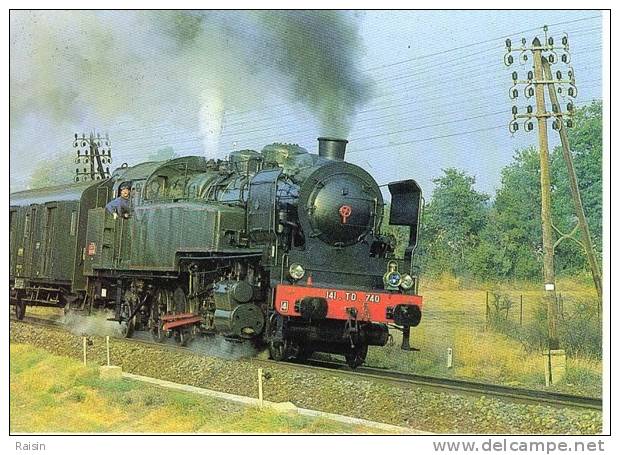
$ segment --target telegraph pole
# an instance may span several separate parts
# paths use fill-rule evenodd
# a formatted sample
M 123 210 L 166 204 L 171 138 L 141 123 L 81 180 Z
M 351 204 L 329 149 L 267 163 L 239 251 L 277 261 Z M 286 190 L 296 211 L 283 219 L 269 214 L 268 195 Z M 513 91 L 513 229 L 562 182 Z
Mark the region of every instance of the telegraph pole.
M 73 146 L 77 149 L 77 156 L 75 160 L 75 164 L 83 167 L 76 167 L 75 182 L 86 181 L 91 181 L 109 178 L 110 174 L 109 167 L 103 164 L 111 164 L 112 161 L 110 140 L 107 134 L 103 137 L 98 133 L 91 132 L 88 138 L 84 133 L 80 138 L 77 133 L 74 136 Z
M 574 169 L 571 151 L 569 146 L 568 135 L 562 119 L 563 117 L 561 106 L 558 100 L 555 86 L 552 81 L 548 86 L 549 96 L 553 107 L 553 111 L 557 113 L 558 117 L 558 130 L 561 140 L 563 155 L 567 168 L 572 198 L 574 203 L 579 226 L 582 233 L 582 238 L 581 243 L 574 238 L 585 250 L 593 279 L 597 292 L 599 300 L 599 305 L 602 300 L 602 283 L 600 269 L 594 251 L 587 221 L 585 215 L 582 203 L 576 174 Z M 543 61 L 543 67 L 545 79 L 553 81 L 553 77 L 550 65 L 547 61 Z M 572 104 L 569 104 L 570 111 Z M 569 73 L 569 77 L 574 76 Z
M 547 114 L 544 96 L 543 69 L 543 58 L 541 54 L 541 43 L 537 37 L 533 41 L 534 72 L 536 101 L 540 156 L 541 209 L 543 251 L 543 265 L 545 293 L 545 299 L 547 304 L 548 326 L 549 349 L 559 349 L 559 342 L 557 332 L 557 306 L 555 288 L 554 253 L 554 243 L 551 216 L 551 194 L 547 129 Z
M 576 98 L 577 92 L 573 69 L 569 66 L 571 58 L 569 48 L 568 36 L 564 34 L 559 43 L 554 43 L 553 37 L 547 36 L 547 27 L 544 25 L 544 43 L 536 37 L 529 47 L 525 38 L 521 38 L 521 46 L 513 48 L 511 41 L 506 39 L 507 52 L 504 56 L 504 63 L 509 66 L 516 62 L 511 52 L 518 51 L 520 64 L 527 64 L 530 53 L 533 58 L 533 71 L 528 71 L 526 79 L 520 79 L 517 71 L 512 72 L 513 85 L 508 94 L 513 101 L 519 96 L 518 84 L 526 84 L 523 92 L 528 99 L 535 95 L 536 101 L 536 113 L 531 105 L 527 106 L 525 113 L 520 113 L 516 105 L 512 107 L 512 120 L 509 125 L 509 130 L 513 134 L 519 130 L 518 119 L 524 119 L 523 127 L 525 131 L 531 131 L 535 128 L 531 118 L 536 117 L 538 125 L 540 157 L 541 183 L 541 211 L 543 246 L 543 265 L 545 292 L 545 298 L 547 305 L 549 350 L 545 353 L 546 359 L 546 383 L 550 384 L 559 381 L 564 374 L 566 366 L 564 351 L 559 349 L 559 342 L 557 332 L 557 301 L 555 293 L 554 250 L 564 239 L 572 239 L 583 247 L 586 253 L 599 299 L 599 306 L 601 299 L 601 277 L 584 213 L 565 128 L 573 126 L 574 105 L 570 101 L 567 105 L 567 112 L 563 113 L 557 98 L 558 93 L 564 97 Z M 559 132 L 562 145 L 563 156 L 568 170 L 571 192 L 577 215 L 578 223 L 569 234 L 562 233 L 552 222 L 547 123 L 548 118 L 553 120 L 552 127 Z M 560 62 L 568 66 L 568 78 L 564 78 L 561 71 L 557 71 L 554 78 L 550 66 Z M 552 107 L 551 112 L 546 111 L 544 92 L 545 84 L 548 89 Z M 583 242 L 573 236 L 579 226 L 582 232 Z M 558 241 L 553 242 L 554 229 L 559 235 Z
M 527 64 L 531 52 L 533 59 L 533 71 L 527 71 L 527 79 L 521 81 L 516 71 L 512 72 L 513 86 L 509 92 L 510 99 L 515 100 L 519 95 L 518 84 L 526 84 L 523 92 L 528 100 L 535 95 L 536 105 L 536 113 L 531 105 L 527 106 L 526 113 L 520 114 L 516 105 L 512 107 L 513 120 L 509 123 L 509 130 L 513 134 L 519 130 L 517 119 L 525 119 L 523 126 L 525 131 L 530 132 L 535 128 L 531 118 L 536 118 L 538 126 L 538 134 L 540 165 L 542 242 L 543 246 L 543 262 L 544 298 L 547 309 L 548 331 L 548 344 L 549 352 L 559 349 L 559 341 L 557 331 L 557 305 L 555 284 L 554 253 L 555 246 L 551 213 L 551 194 L 547 124 L 547 118 L 553 117 L 554 113 L 547 112 L 545 102 L 544 93 L 545 81 L 543 75 L 543 61 L 555 58 L 554 54 L 542 55 L 543 51 L 554 51 L 553 42 L 546 37 L 544 46 L 537 37 L 533 40 L 531 46 L 527 46 L 527 40 L 523 37 L 521 47 L 515 50 L 520 52 L 519 59 L 521 64 Z M 510 67 L 514 62 L 512 44 L 510 40 L 506 40 L 507 53 L 504 57 L 505 64 Z

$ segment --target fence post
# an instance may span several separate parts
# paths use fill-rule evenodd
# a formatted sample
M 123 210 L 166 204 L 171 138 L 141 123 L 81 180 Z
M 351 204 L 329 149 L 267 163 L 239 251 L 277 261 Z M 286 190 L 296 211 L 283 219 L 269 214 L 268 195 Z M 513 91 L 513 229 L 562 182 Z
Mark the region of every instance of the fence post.
M 106 336 L 106 350 L 107 362 L 107 366 L 110 366 L 110 336 Z
M 448 369 L 452 368 L 453 364 L 453 349 L 451 348 L 447 348 L 447 367 Z
M 259 367 L 258 372 L 258 382 L 259 402 L 259 407 L 262 408 L 263 406 L 263 369 Z
M 523 294 L 520 294 L 520 325 L 522 328 L 523 322 Z
M 86 365 L 87 363 L 87 339 L 84 335 L 83 338 L 83 364 Z
M 485 317 L 486 329 L 488 329 L 490 321 L 490 317 L 489 298 L 489 292 L 487 289 L 486 294 L 486 300 L 485 313 Z

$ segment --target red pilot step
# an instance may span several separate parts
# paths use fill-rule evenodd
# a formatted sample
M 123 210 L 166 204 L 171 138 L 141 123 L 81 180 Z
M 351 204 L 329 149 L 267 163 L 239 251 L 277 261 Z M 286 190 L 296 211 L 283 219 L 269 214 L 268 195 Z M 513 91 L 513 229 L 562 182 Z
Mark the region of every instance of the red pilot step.
M 202 319 L 201 316 L 191 313 L 180 313 L 178 314 L 170 314 L 162 316 L 163 325 L 162 328 L 165 332 L 166 331 L 176 328 L 201 322 Z

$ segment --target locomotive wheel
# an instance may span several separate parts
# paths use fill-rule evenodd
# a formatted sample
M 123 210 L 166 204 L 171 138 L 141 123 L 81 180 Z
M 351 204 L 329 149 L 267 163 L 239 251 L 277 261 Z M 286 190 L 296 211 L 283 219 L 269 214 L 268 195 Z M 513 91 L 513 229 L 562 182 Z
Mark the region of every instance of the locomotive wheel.
M 302 346 L 300 346 L 296 355 L 296 360 L 303 362 L 307 361 L 313 354 L 314 350 L 310 348 Z
M 133 335 L 135 327 L 135 317 L 128 321 L 124 321 L 120 323 L 120 327 L 121 335 L 125 338 L 131 338 Z
M 354 369 L 362 365 L 366 358 L 368 350 L 368 345 L 364 345 L 353 347 L 349 352 L 345 354 L 346 363 L 350 368 Z
M 162 322 L 158 320 L 154 322 L 154 324 L 151 329 L 151 333 L 152 337 L 155 342 L 162 343 L 165 339 L 166 335 L 164 330 L 163 329 L 163 322 Z
M 187 346 L 189 339 L 189 334 L 184 330 L 179 330 L 175 332 L 175 340 L 178 345 L 183 346 Z
M 162 315 L 166 314 L 168 311 L 172 301 L 172 296 L 169 290 L 161 288 L 157 291 L 154 302 L 152 303 L 150 321 L 149 320 L 150 330 L 153 340 L 160 343 L 164 341 L 167 333 L 163 330 L 163 323 L 161 320 Z
M 26 304 L 21 301 L 17 301 L 14 306 L 15 315 L 18 320 L 23 320 L 25 316 L 26 310 Z
M 268 347 L 271 359 L 277 361 L 282 361 L 289 360 L 294 355 L 290 341 L 280 339 L 274 340 L 273 338 L 276 333 L 280 316 L 276 312 L 270 316 L 267 327 L 268 338 L 272 339 L 268 344 Z
M 290 343 L 285 340 L 281 341 L 271 341 L 269 344 L 269 348 L 270 358 L 276 361 L 283 361 L 291 359 L 291 350 Z
M 174 311 L 178 312 L 183 313 L 188 311 L 187 305 L 187 301 L 185 291 L 181 287 L 177 287 L 172 295 L 172 302 L 174 307 Z

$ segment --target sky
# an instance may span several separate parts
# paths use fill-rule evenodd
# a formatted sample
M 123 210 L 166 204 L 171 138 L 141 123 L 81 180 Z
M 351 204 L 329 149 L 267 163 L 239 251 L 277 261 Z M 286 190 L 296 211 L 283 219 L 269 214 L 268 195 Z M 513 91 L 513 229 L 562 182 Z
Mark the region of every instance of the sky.
M 296 143 L 316 153 L 318 135 L 348 138 L 347 160 L 368 170 L 380 184 L 413 177 L 428 197 L 443 168 L 456 167 L 476 177 L 476 189 L 492 195 L 501 183 L 501 169 L 511 162 L 515 150 L 537 144 L 537 132 L 509 134 L 512 101 L 508 97 L 512 70 L 524 77 L 530 65 L 504 66 L 505 40 L 509 36 L 516 47 L 522 38 L 544 37 L 543 24 L 557 43 L 567 32 L 578 91 L 577 107 L 601 97 L 602 29 L 599 11 L 566 11 L 371 11 L 270 13 L 266 12 L 226 12 L 182 14 L 167 12 L 11 12 L 11 121 L 10 166 L 12 191 L 27 188 L 32 172 L 43 163 L 72 153 L 72 134 L 93 131 L 110 134 L 114 164 L 138 164 L 163 147 L 173 147 L 177 154 L 223 158 L 234 149 L 259 149 L 272 142 Z M 556 132 L 549 129 L 551 147 L 560 143 Z M 522 94 L 517 103 L 521 111 L 528 104 Z M 566 73 L 564 64 L 556 67 Z

